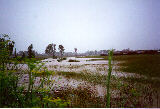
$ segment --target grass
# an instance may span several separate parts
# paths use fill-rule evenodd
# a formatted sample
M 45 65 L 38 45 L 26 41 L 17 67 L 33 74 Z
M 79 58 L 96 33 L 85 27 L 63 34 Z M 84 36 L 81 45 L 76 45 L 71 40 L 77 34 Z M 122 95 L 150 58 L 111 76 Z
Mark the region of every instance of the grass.
M 86 81 L 92 84 L 99 85 L 101 85 L 105 87 L 106 86 L 106 82 L 107 80 L 106 75 L 98 74 L 100 73 L 92 74 L 85 72 L 84 74 L 83 72 L 79 73 L 71 72 L 57 72 L 57 74 L 65 77 L 70 79 L 74 79 L 79 80 Z M 111 88 L 116 88 L 117 82 L 117 80 L 115 76 L 111 75 L 111 80 L 112 82 L 110 84 Z
M 69 106 L 67 107 L 74 108 L 96 108 L 100 107 L 98 108 L 102 107 L 104 108 L 105 106 L 104 99 L 100 98 L 102 97 L 97 97 L 96 94 L 90 86 L 78 86 L 76 89 L 71 87 L 62 87 L 61 89 L 54 91 L 56 90 L 53 90 L 54 96 L 54 98 L 59 97 L 62 99 L 67 100 L 69 100 L 71 102 Z
M 81 62 L 78 60 L 73 60 L 71 59 L 67 62 Z
M 56 60 L 59 62 L 60 62 L 67 59 L 66 57 L 61 58 L 63 59 L 61 59 L 60 58 Z
M 97 84 L 101 84 L 105 85 L 106 77 L 103 75 L 97 74 L 93 75 L 93 74 L 86 73 L 80 72 L 82 73 L 68 72 L 57 72 L 58 75 L 61 75 L 67 78 L 74 78 L 72 79 L 87 81 L 91 83 Z
M 92 59 L 88 60 L 85 61 L 95 61 L 104 60 L 106 59 Z
M 119 78 L 119 84 L 117 84 L 118 91 L 119 89 L 120 91 L 119 96 L 121 96 L 122 97 L 118 98 L 120 102 L 120 107 L 152 107 L 159 107 L 160 102 L 158 102 L 159 100 L 160 92 L 159 94 L 160 89 L 159 87 L 160 81 L 158 80 L 151 80 L 147 78 L 143 78 L 127 77 L 123 77 Z M 111 100 L 116 102 L 116 99 L 113 99 Z
M 111 51 L 109 51 L 109 55 L 108 60 L 109 58 L 108 64 L 109 66 L 107 80 L 106 84 L 107 90 L 107 105 L 106 105 L 108 109 L 110 106 L 110 81 L 112 69 L 112 67 L 111 63 L 113 54 L 113 50 Z
M 111 90 L 111 94 L 113 90 L 119 90 L 119 92 L 116 98 L 115 99 L 112 95 L 110 98 L 111 98 L 111 107 L 158 107 L 158 103 L 152 104 L 159 98 L 154 97 L 159 96 L 158 89 L 160 81 L 148 78 L 136 78 L 132 77 L 124 78 L 126 77 L 117 78 L 113 76 L 111 76 L 111 85 L 110 83 Z M 159 63 L 160 55 L 127 55 L 121 56 L 114 56 L 113 59 L 115 61 L 120 61 L 121 63 L 119 64 L 120 68 L 119 70 L 123 71 L 128 72 L 136 73 L 145 75 L 149 77 L 159 77 L 159 74 L 155 72 L 160 70 L 160 66 L 159 68 Z M 63 75 L 67 78 L 71 78 L 73 79 L 86 81 L 90 83 L 103 85 L 105 88 L 106 82 L 107 80 L 106 75 L 95 74 L 85 73 L 87 72 L 82 73 L 68 72 L 58 72 L 59 75 Z M 87 100 L 90 98 L 85 98 L 80 100 L 80 98 L 76 98 L 78 99 L 76 100 L 80 102 L 87 99 Z M 82 106 L 83 107 L 93 107 L 88 103 Z M 81 93 L 86 93 L 88 89 L 84 89 Z M 73 105 L 76 107 L 80 107 L 78 106 L 83 104 L 81 104 L 77 102 L 80 105 Z M 99 56 L 100 59 L 104 56 Z M 97 103 L 95 102 L 91 102 L 95 104 Z M 100 107 L 98 106 L 93 106 L 96 107 Z M 102 104 L 105 102 L 104 100 Z M 103 105 L 104 106 L 99 106 L 101 107 L 105 106 Z M 97 58 L 97 57 L 98 56 L 94 57 Z
M 142 78 L 129 77 L 125 78 L 127 77 L 123 77 L 119 78 L 123 81 L 125 81 L 131 83 L 136 83 L 145 84 L 149 84 L 153 86 L 154 88 L 158 88 L 160 83 L 160 80 L 154 79 L 156 80 L 152 79 L 151 81 L 151 79 L 140 77 Z
M 136 78 L 132 77 L 126 78 L 125 77 L 117 78 L 113 76 L 111 76 L 111 81 L 110 86 L 111 94 L 110 99 L 111 97 L 111 102 L 110 106 L 113 107 L 149 107 L 154 105 L 151 103 L 155 102 L 154 98 L 156 95 L 156 91 L 158 96 L 158 90 L 160 90 L 155 88 L 157 87 L 158 89 L 159 83 L 158 81 L 150 80 L 142 78 Z M 74 91 L 76 90 L 81 96 L 81 94 L 86 96 L 84 96 L 79 98 L 69 97 L 75 100 L 76 98 L 76 101 L 72 101 L 72 103 L 75 105 L 72 107 L 105 107 L 105 105 L 97 105 L 97 102 L 91 102 L 90 99 L 95 100 L 99 100 L 99 98 L 93 99 L 94 97 L 91 98 L 89 97 L 90 95 L 87 97 L 86 93 L 90 92 L 93 94 L 94 94 L 89 88 L 79 89 L 81 88 L 75 89 L 73 89 L 69 91 L 70 88 L 67 88 L 67 90 L 62 90 L 58 93 L 63 93 L 64 96 L 68 96 L 72 93 L 75 97 L 76 95 Z M 66 72 L 58 72 L 58 75 L 61 75 L 67 78 L 72 79 L 87 81 L 87 82 L 99 85 L 106 86 L 106 82 L 107 80 L 106 75 L 102 75 L 96 74 L 95 75 L 87 73 L 88 74 L 84 73 Z M 116 90 L 118 91 L 116 99 L 115 96 L 114 98 L 112 91 Z M 105 100 L 104 102 L 103 100 L 101 104 L 105 104 Z M 154 107 L 157 107 L 158 105 L 159 104 L 155 104 Z M 91 105 L 90 103 L 95 103 L 95 105 Z M 106 95 L 105 98 L 102 100 L 107 99 Z M 82 101 L 86 101 L 87 103 L 82 102 Z M 65 95 L 64 93 L 65 91 Z
M 121 67 L 117 70 L 124 72 L 136 73 L 139 74 L 144 75 L 148 77 L 160 77 L 160 54 L 153 55 L 147 54 L 142 54 L 138 55 L 125 55 L 113 56 L 113 61 L 118 61 L 122 63 L 118 64 Z M 85 57 L 78 57 L 81 58 L 104 58 L 102 59 L 93 59 L 90 61 L 103 60 L 108 60 L 108 57 L 106 56 L 87 56 Z
M 106 78 L 106 75 L 102 75 L 98 73 L 92 74 L 85 72 L 78 73 L 72 72 L 59 72 L 56 74 L 69 78 L 86 81 L 91 84 L 86 84 L 82 86 L 81 85 L 76 88 L 69 87 L 65 88 L 62 87 L 60 90 L 51 89 L 51 87 L 45 89 L 44 85 L 52 86 L 51 80 L 49 80 L 49 76 L 53 73 L 48 71 L 45 65 L 43 70 L 39 71 L 44 65 L 40 66 L 34 61 L 42 59 L 40 57 L 36 59 L 22 59 L 18 56 L 16 59 L 10 60 L 8 59 L 9 54 L 7 46 L 2 46 L 1 51 L 0 60 L 0 69 L 1 67 L 0 74 L 0 107 L 49 107 L 84 107 L 106 107 L 107 94 L 102 97 L 96 97 L 97 93 L 93 91 L 92 87 L 88 85 L 96 84 L 97 85 L 101 85 L 105 88 L 110 86 L 111 94 L 110 98 L 111 98 L 110 103 L 109 101 L 111 107 L 152 107 L 159 107 L 158 100 L 160 90 L 159 85 L 160 81 L 157 79 L 152 79 L 149 77 L 160 77 L 159 70 L 160 72 L 160 55 L 137 55 L 113 56 L 113 60 L 123 62 L 118 65 L 121 67 L 119 70 L 127 72 L 131 72 L 145 75 L 149 78 L 136 78 L 132 77 L 126 78 L 123 77 L 119 78 L 114 77 L 109 74 L 112 77 Z M 25 60 L 29 67 L 27 71 L 29 76 L 28 86 L 28 90 L 26 92 L 25 87 L 27 86 L 17 86 L 20 79 L 21 75 L 18 75 L 18 69 L 14 70 L 7 70 L 7 64 L 11 62 L 15 65 L 25 62 Z M 37 76 L 39 76 L 41 80 L 40 86 L 36 89 L 34 89 L 33 85 L 35 81 L 34 81 Z M 96 58 L 102 58 L 106 60 L 109 57 L 105 56 L 93 56 Z M 7 41 L 1 41 L 0 45 L 7 45 Z M 112 93 L 115 90 L 119 92 L 117 93 L 115 98 Z M 111 62 L 109 61 L 110 68 L 109 73 L 111 73 Z M 22 70 L 21 73 L 25 73 Z M 109 79 L 111 82 L 109 85 Z M 106 80 L 108 84 L 106 86 Z M 156 104 L 154 104 L 156 100 Z
M 128 72 L 135 73 L 147 76 L 148 77 L 160 77 L 160 55 L 132 55 L 130 56 L 121 56 L 115 57 L 115 60 L 122 61 L 124 61 L 118 65 L 120 66 L 119 70 L 124 72 Z
M 108 60 L 108 56 L 86 56 L 84 57 L 76 57 L 79 58 L 104 58 L 102 59 L 90 59 L 93 60 Z
M 127 77 L 115 78 L 113 79 L 111 76 L 111 90 L 115 89 L 120 91 L 117 98 L 115 98 L 111 96 L 111 107 L 157 107 L 159 106 L 158 99 L 159 94 L 158 92 L 160 89 L 159 90 L 159 85 L 160 81 L 157 79 L 151 79 L 151 77 L 155 77 L 159 78 L 160 76 L 160 72 L 159 74 L 160 68 L 160 55 L 156 54 L 157 55 L 128 55 L 114 56 L 113 59 L 114 61 L 118 61 L 122 63 L 117 64 L 120 66 L 119 70 L 125 72 L 135 73 L 147 76 L 147 78 L 143 78 Z M 77 78 L 88 81 L 88 82 L 92 82 L 92 80 L 94 84 L 100 84 L 104 86 L 105 86 L 104 80 L 105 81 L 106 81 L 105 76 L 101 77 L 89 74 L 77 74 L 73 72 L 71 73 L 66 74 L 66 76 L 65 77 L 77 79 Z M 89 56 L 84 58 L 99 58 L 107 59 L 107 55 L 105 58 L 102 57 L 104 56 Z M 116 79 L 115 84 L 113 84 L 114 82 Z M 95 61 L 96 59 L 95 60 L 93 59 Z

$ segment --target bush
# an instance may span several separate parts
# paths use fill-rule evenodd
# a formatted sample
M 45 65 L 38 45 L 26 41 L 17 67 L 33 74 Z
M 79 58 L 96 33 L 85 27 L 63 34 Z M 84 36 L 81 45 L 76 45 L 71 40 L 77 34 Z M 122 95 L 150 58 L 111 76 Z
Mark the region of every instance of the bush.
M 61 59 L 57 59 L 58 62 L 60 62 L 67 59 L 66 57 L 65 57 Z

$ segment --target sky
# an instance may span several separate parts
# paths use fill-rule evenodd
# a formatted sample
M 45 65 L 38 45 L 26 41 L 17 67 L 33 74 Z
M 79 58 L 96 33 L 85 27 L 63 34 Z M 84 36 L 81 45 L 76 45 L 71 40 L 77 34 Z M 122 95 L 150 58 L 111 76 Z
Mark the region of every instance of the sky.
M 26 50 L 30 44 L 33 44 L 33 49 L 42 54 L 44 52 L 47 45 L 53 43 L 57 45 L 56 47 L 61 44 L 64 46 L 66 52 L 74 52 L 74 48 L 77 48 L 79 53 L 81 53 L 90 50 L 107 50 L 113 48 L 119 50 L 129 48 L 133 50 L 140 49 L 160 49 L 160 0 L 0 0 L 0 34 L 8 34 L 16 43 L 15 47 L 19 50 L 17 51 Z

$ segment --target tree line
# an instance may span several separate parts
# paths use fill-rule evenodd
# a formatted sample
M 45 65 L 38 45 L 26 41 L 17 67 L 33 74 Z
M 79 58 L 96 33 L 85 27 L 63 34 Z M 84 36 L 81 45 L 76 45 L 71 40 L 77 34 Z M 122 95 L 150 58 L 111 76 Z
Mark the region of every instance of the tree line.
M 6 34 L 1 34 L 0 37 L 0 42 L 5 43 L 6 41 L 7 43 L 6 45 L 8 49 L 7 51 L 9 52 L 9 57 L 13 57 L 15 58 L 17 57 L 17 53 L 16 48 L 14 50 L 15 45 L 15 42 L 13 41 L 7 42 L 6 39 L 6 38 L 10 37 Z M 56 55 L 56 44 L 50 43 L 52 44 L 48 44 L 45 50 L 45 53 L 49 55 L 52 55 L 53 58 L 57 58 Z M 34 49 L 33 51 L 33 44 L 32 44 L 28 46 L 27 53 L 27 57 L 24 51 L 21 51 L 21 57 L 24 58 L 26 57 L 31 58 L 35 58 L 35 53 L 36 53 Z M 64 54 L 64 50 L 65 50 L 63 45 L 59 45 L 58 48 L 60 55 L 60 59 L 62 59 Z M 2 49 L 6 47 L 3 47 L 2 45 L 1 45 L 0 46 L 0 50 L 4 50 Z M 14 54 L 13 52 L 14 51 Z
M 56 44 L 50 43 L 52 44 L 50 44 L 46 47 L 45 52 L 46 54 L 51 55 L 54 57 L 52 58 L 56 58 L 56 54 L 55 56 L 56 50 Z M 60 58 L 62 59 L 64 54 L 64 50 L 65 50 L 63 45 L 59 45 L 59 48 L 58 49 L 61 57 Z

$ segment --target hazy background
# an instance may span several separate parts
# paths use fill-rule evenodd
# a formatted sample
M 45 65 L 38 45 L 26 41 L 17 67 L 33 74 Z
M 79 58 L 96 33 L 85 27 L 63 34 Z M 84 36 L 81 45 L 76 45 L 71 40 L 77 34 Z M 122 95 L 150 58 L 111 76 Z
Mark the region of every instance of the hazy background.
M 79 52 L 84 52 L 88 50 L 98 50 L 114 48 L 120 50 L 125 48 L 136 49 L 160 49 L 160 0 L 0 0 L 0 33 L 9 34 L 16 43 L 17 50 L 27 50 L 27 47 L 32 43 L 35 50 L 41 53 L 45 50 L 46 46 L 50 43 L 61 44 L 65 47 L 66 51 L 74 51 L 74 48 L 77 47 Z

